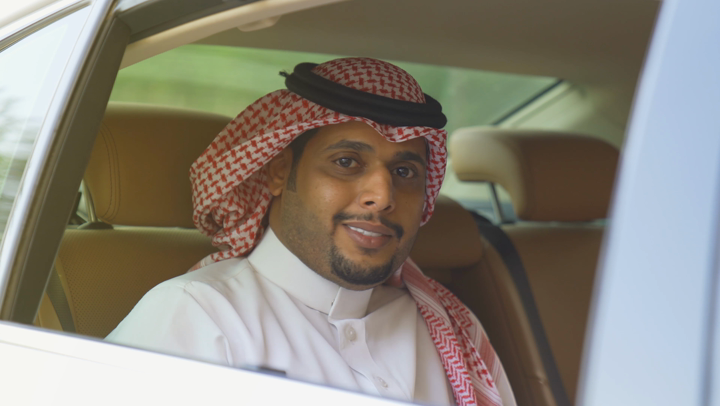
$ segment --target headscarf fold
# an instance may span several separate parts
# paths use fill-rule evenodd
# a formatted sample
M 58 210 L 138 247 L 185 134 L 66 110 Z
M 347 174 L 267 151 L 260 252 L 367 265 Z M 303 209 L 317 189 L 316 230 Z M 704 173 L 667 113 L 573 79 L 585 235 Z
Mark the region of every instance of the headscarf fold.
M 212 238 L 213 244 L 222 249 L 202 260 L 193 270 L 217 261 L 249 254 L 264 232 L 262 222 L 269 208 L 272 197 L 268 188 L 265 171 L 259 170 L 301 134 L 311 129 L 351 121 L 365 122 L 389 142 L 401 142 L 420 137 L 425 138 L 428 150 L 425 190 L 425 207 L 422 219 L 422 225 L 431 217 L 445 172 L 447 154 L 445 144 L 447 134 L 445 130 L 424 126 L 397 126 L 380 122 L 358 115 L 347 115 L 311 101 L 289 90 L 278 90 L 261 98 L 249 106 L 224 128 L 206 150 L 191 166 L 190 177 L 193 189 L 194 223 L 199 230 Z M 438 283 L 424 276 L 409 258 L 401 269 L 402 273 L 396 280 L 402 280 L 409 290 L 426 322 L 444 365 L 458 405 L 502 405 L 494 382 L 500 364 L 485 335 L 462 303 Z M 395 65 L 369 58 L 341 58 L 315 66 L 307 72 L 348 88 L 391 100 L 421 104 L 429 100 L 413 77 Z
M 436 281 L 426 277 L 409 257 L 401 268 L 401 280 L 408 289 L 426 323 L 428 330 L 443 363 L 444 369 L 453 389 L 455 400 L 458 405 L 502 405 L 502 401 L 495 383 L 504 372 L 500 361 L 483 329 L 466 306 L 446 288 Z

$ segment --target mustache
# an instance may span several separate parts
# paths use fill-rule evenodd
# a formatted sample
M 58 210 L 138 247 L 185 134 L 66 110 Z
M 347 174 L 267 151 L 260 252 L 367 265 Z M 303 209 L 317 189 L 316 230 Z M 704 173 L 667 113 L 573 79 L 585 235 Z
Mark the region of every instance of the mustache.
M 345 221 L 351 220 L 373 222 L 376 218 L 372 213 L 367 213 L 363 215 L 353 215 L 344 212 L 340 212 L 333 216 L 333 223 L 335 228 Z M 395 232 L 397 238 L 400 240 L 404 234 L 404 228 L 400 225 L 391 221 L 381 217 L 377 217 L 377 222 L 378 221 L 383 225 L 391 229 Z

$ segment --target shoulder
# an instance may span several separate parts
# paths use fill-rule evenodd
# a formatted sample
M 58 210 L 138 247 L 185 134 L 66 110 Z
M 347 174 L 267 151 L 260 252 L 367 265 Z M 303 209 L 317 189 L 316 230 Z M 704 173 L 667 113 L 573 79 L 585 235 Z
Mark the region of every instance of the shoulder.
M 136 307 L 154 307 L 156 312 L 161 311 L 166 313 L 175 312 L 184 312 L 186 306 L 197 306 L 211 317 L 217 313 L 225 313 L 230 309 L 237 311 L 246 306 L 248 301 L 257 300 L 263 288 L 258 281 L 259 277 L 246 258 L 234 258 L 227 260 L 221 261 L 162 282 L 153 288 L 144 295 Z
M 146 293 L 129 314 L 106 339 L 112 342 L 169 353 L 178 354 L 225 364 L 232 362 L 226 350 L 227 341 L 225 331 L 229 325 L 242 322 L 228 314 L 229 292 L 238 287 L 237 281 L 254 274 L 245 259 L 232 259 L 219 262 L 161 283 Z M 234 289 L 224 288 L 230 284 Z
M 121 325 L 130 323 L 153 324 L 159 319 L 186 319 L 188 323 L 197 323 L 201 320 L 212 320 L 214 313 L 234 296 L 242 296 L 240 291 L 249 285 L 253 285 L 254 273 L 247 260 L 243 258 L 236 258 L 212 264 L 198 270 L 184 274 L 160 283 L 145 294 L 126 318 Z
M 197 270 L 186 273 L 161 283 L 150 291 L 170 291 L 177 290 L 190 292 L 200 286 L 219 286 L 226 284 L 230 281 L 246 278 L 252 275 L 252 267 L 246 258 L 234 258 L 214 263 Z

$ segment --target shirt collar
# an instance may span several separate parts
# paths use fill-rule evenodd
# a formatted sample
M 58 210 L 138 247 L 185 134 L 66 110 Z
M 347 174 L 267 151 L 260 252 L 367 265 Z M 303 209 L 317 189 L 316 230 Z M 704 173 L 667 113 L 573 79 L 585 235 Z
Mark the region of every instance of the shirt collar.
M 366 315 L 368 305 L 373 289 L 358 291 L 346 289 L 324 278 L 308 267 L 279 240 L 270 227 L 268 227 L 259 243 L 248 257 L 248 261 L 256 271 L 308 307 L 329 315 L 334 319 L 361 318 Z

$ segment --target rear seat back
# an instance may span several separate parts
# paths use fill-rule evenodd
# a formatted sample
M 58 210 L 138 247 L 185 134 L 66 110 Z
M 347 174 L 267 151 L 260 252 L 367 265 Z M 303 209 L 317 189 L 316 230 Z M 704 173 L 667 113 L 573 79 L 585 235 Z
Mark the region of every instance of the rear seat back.
M 192 192 L 189 176 L 189 167 L 231 119 L 224 116 L 190 110 L 148 105 L 124 103 L 109 103 L 85 175 L 84 180 L 92 199 L 96 214 L 101 221 L 110 224 L 155 227 L 172 227 L 195 228 L 192 219 Z
M 477 127 L 460 130 L 451 137 L 449 150 L 455 172 L 461 181 L 481 181 L 497 183 L 504 187 L 510 195 L 520 223 L 502 226 L 521 257 L 547 337 L 568 396 L 572 401 L 575 397 L 593 281 L 605 226 L 596 220 L 606 218 L 616 170 L 619 151 L 606 142 L 586 136 L 536 131 L 511 130 Z M 521 301 L 502 259 L 493 248 L 485 244 L 482 262 L 470 271 L 453 272 L 452 288 L 481 319 L 506 369 L 520 404 L 551 405 L 557 404 L 547 384 L 547 376 Z
M 459 204 L 446 196 L 439 195 L 436 201 L 432 217 L 425 225 L 421 227 L 410 255 L 424 273 L 448 287 L 454 287 L 453 271 L 464 271 L 474 268 L 482 261 L 485 254 L 483 241 L 475 225 L 472 215 Z
M 122 320 L 145 293 L 158 283 L 183 273 L 205 256 L 215 251 L 208 237 L 203 236 L 193 227 L 191 189 L 188 173 L 189 167 L 231 119 L 223 116 L 174 108 L 111 102 L 108 107 L 85 174 L 84 182 L 98 220 L 113 227 L 67 229 L 59 250 L 55 268 L 66 297 L 75 330 L 81 334 L 104 337 Z M 50 300 L 44 299 L 37 323 L 49 328 L 58 328 L 59 324 L 54 322 L 53 314 L 63 317 L 59 308 L 51 308 Z
M 618 150 L 607 142 L 589 136 L 543 131 L 514 130 L 480 127 L 473 127 L 457 130 L 450 139 L 448 147 L 454 170 L 459 180 L 497 183 L 505 188 L 511 196 L 514 209 L 518 218 L 524 221 L 547 222 L 585 222 L 606 218 L 614 182 L 618 158 Z

